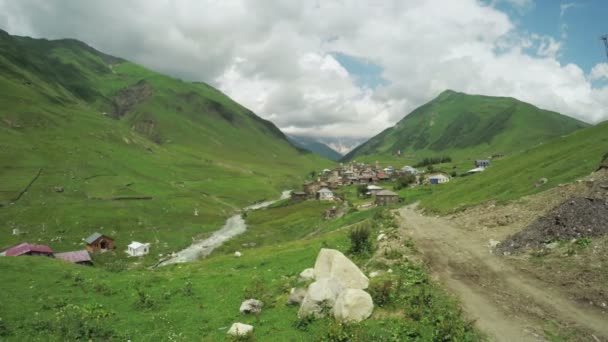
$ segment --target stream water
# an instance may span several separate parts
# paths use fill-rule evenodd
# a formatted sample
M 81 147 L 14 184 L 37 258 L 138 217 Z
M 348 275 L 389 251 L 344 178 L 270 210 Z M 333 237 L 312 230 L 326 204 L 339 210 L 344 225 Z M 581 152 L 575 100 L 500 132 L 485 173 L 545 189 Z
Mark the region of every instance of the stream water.
M 226 241 L 246 231 L 247 226 L 240 212 L 227 219 L 221 229 L 214 232 L 209 238 L 195 242 L 188 247 L 176 253 L 170 258 L 157 263 L 157 267 L 173 264 L 191 262 L 209 255 L 216 248 L 220 246 Z M 242 209 L 246 211 L 261 209 L 269 206 L 279 201 L 290 197 L 291 190 L 287 190 L 282 192 L 281 196 L 275 200 L 267 201 L 251 205 Z

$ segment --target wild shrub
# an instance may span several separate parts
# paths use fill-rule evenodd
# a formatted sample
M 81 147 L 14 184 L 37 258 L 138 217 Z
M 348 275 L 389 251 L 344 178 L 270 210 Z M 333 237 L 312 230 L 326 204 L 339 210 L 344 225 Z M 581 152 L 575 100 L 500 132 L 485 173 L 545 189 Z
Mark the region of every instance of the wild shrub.
M 192 282 L 189 279 L 185 284 L 183 290 L 183 294 L 186 296 L 192 296 L 194 295 L 193 286 Z
M 350 230 L 349 235 L 351 246 L 349 252 L 356 255 L 360 255 L 372 251 L 372 244 L 370 238 L 371 232 L 369 226 L 366 224 L 361 224 Z
M 0 317 L 0 337 L 5 337 L 10 335 L 10 330 L 4 321 Z
M 155 302 L 153 298 L 147 293 L 142 289 L 138 287 L 137 289 L 136 287 L 137 296 L 137 300 L 135 304 L 136 307 L 140 309 L 150 309 L 154 307 L 155 306 Z
M 345 324 L 338 322 L 332 320 L 329 324 L 326 335 L 322 339 L 322 341 L 335 342 L 345 342 L 359 340 L 356 333 L 351 325 Z
M 391 280 L 385 280 L 381 282 L 374 282 L 370 285 L 369 292 L 373 299 L 373 302 L 380 307 L 383 307 L 392 303 L 393 283 Z
M 404 175 L 399 177 L 396 182 L 396 185 L 394 186 L 394 190 L 400 190 L 406 188 L 410 185 L 416 181 L 416 177 L 411 174 L 407 174 L 409 175 Z
M 109 340 L 117 334 L 110 328 L 112 326 L 105 321 L 115 313 L 106 310 L 102 305 L 98 304 L 88 305 L 82 307 L 70 304 L 56 312 L 53 330 L 61 335 L 62 339 L 70 341 L 83 340 Z

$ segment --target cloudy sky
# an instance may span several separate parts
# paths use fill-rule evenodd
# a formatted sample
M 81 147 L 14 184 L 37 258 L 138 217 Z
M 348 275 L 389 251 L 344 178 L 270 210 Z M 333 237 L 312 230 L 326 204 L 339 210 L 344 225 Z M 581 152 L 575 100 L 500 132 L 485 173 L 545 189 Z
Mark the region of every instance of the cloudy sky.
M 14 34 L 50 38 L 77 38 L 102 51 L 129 59 L 156 70 L 192 81 L 202 80 L 217 87 L 261 116 L 272 121 L 287 133 L 324 137 L 367 138 L 392 125 L 412 110 L 447 89 L 479 94 L 510 96 L 593 123 L 608 119 L 608 63 L 599 35 L 608 32 L 605 16 L 608 12 L 608 0 L 559 1 L 555 0 L 376 0 L 362 1 L 334 0 L 286 1 L 250 0 L 131 0 L 82 1 L 60 0 L 0 0 L 0 27 Z

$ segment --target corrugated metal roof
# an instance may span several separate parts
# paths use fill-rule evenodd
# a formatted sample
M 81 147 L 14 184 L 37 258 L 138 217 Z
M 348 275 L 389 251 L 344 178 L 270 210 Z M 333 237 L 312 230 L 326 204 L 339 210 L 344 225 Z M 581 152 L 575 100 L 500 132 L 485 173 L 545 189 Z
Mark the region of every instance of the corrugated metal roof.
M 397 196 L 399 195 L 389 190 L 383 190 L 376 193 L 376 196 Z
M 55 254 L 55 257 L 62 260 L 69 262 L 75 263 L 82 262 L 90 262 L 91 260 L 89 253 L 85 250 L 81 250 L 79 251 L 75 251 L 60 253 Z
M 320 193 L 333 193 L 332 191 L 326 188 L 323 188 L 318 191 Z
M 150 244 L 138 242 L 136 241 L 132 241 L 132 243 L 128 245 L 128 247 L 133 249 L 137 249 L 144 246 L 148 245 Z
M 93 243 L 99 238 L 103 236 L 102 234 L 96 232 L 94 233 L 85 239 L 85 241 L 87 244 L 91 244 Z
M 31 252 L 51 254 L 54 253 L 50 247 L 43 245 L 36 245 L 30 244 L 26 242 L 13 247 L 7 250 L 5 253 L 6 256 L 17 256 L 25 254 Z

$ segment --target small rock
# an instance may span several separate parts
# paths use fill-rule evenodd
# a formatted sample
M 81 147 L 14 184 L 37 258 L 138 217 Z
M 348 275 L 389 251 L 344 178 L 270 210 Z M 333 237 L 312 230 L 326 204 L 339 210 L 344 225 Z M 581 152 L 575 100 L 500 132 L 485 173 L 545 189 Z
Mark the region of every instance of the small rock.
M 370 272 L 369 276 L 370 278 L 374 278 L 380 275 L 382 273 L 379 271 L 374 271 Z
M 393 273 L 393 271 L 394 270 L 390 269 L 386 272 L 391 273 Z
M 552 250 L 558 247 L 559 245 L 559 243 L 557 242 L 553 242 L 546 244 L 545 247 L 546 248 L 550 250 Z
M 335 319 L 341 322 L 359 322 L 371 316 L 373 309 L 373 301 L 370 295 L 365 291 L 358 289 L 347 289 L 339 294 L 334 306 L 333 311 Z
M 55 186 L 54 189 L 55 192 L 60 193 L 64 192 L 64 188 L 61 186 Z
M 246 336 L 252 333 L 253 331 L 253 326 L 247 324 L 239 323 L 234 323 L 230 328 L 228 331 L 228 334 L 234 336 Z
M 378 235 L 377 240 L 377 241 L 381 241 L 385 239 L 386 239 L 386 234 L 382 233 Z
M 300 273 L 298 278 L 298 282 L 307 282 L 315 279 L 314 270 L 313 268 L 307 268 Z
M 239 310 L 241 314 L 251 314 L 249 313 L 257 314 L 261 312 L 263 305 L 264 304 L 260 301 L 255 299 L 248 299 L 243 302 L 242 303 Z
M 292 288 L 287 303 L 289 305 L 299 305 L 303 302 L 304 298 L 306 295 L 306 290 L 302 288 Z
M 236 251 L 234 254 L 235 257 L 241 257 L 242 255 L 240 251 Z
M 495 248 L 499 243 L 500 245 L 500 241 L 492 239 L 490 239 L 489 242 L 489 247 L 491 248 Z

